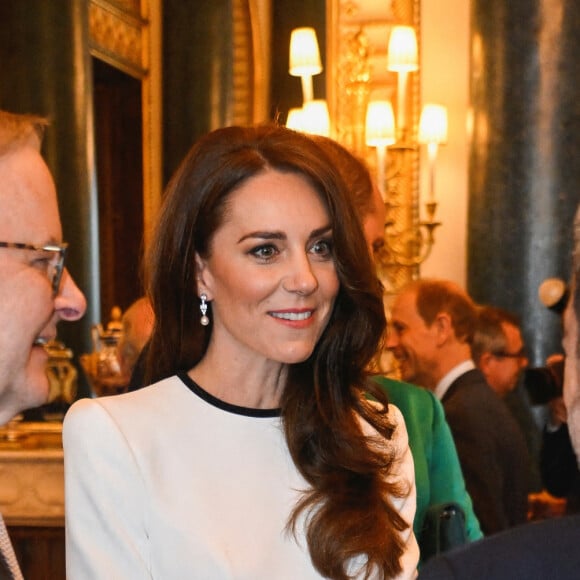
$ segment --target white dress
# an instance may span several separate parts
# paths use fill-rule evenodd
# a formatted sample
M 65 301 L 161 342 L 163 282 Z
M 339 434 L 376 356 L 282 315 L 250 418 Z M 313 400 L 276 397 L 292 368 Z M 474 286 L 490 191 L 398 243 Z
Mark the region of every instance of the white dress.
M 79 400 L 67 413 L 63 429 L 65 465 L 67 578 L 71 580 L 204 579 L 219 580 L 320 579 L 311 562 L 300 524 L 296 538 L 284 528 L 300 493 L 307 485 L 290 458 L 277 411 L 248 409 L 229 405 L 212 397 L 184 375 L 174 376 L 139 391 L 113 397 Z M 414 472 L 404 422 L 397 408 L 390 407 L 398 426 L 393 439 L 400 459 L 399 475 L 410 483 L 411 492 L 407 498 L 394 500 L 404 518 L 411 524 L 415 513 Z M 413 578 L 418 560 L 418 549 L 411 526 L 403 534 L 406 545 L 401 578 Z M 357 570 L 361 563 L 353 561 L 350 570 Z

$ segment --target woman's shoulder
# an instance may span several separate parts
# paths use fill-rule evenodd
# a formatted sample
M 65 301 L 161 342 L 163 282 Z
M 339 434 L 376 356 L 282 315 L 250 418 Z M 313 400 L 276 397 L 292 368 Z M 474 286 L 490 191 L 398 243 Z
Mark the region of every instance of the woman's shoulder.
M 82 398 L 74 402 L 65 415 L 65 422 L 72 422 L 75 417 L 82 417 L 86 419 L 97 416 L 104 412 L 113 416 L 118 414 L 133 413 L 147 414 L 147 410 L 158 413 L 164 405 L 173 400 L 176 391 L 189 392 L 177 376 L 172 376 L 146 387 L 126 393 L 117 395 L 94 398 Z
M 146 442 L 155 431 L 151 426 L 173 424 L 179 421 L 180 414 L 186 414 L 189 408 L 187 401 L 194 398 L 176 375 L 154 384 L 132 392 L 113 396 L 93 398 L 83 398 L 76 401 L 68 410 L 63 420 L 63 443 L 65 450 L 80 449 L 88 446 L 109 447 L 118 445 L 120 441 L 139 441 L 146 447 Z

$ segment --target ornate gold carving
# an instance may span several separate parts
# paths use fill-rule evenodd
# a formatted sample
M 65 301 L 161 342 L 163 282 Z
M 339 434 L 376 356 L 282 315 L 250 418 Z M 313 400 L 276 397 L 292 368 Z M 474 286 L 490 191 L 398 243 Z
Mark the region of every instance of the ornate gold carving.
M 249 0 L 234 0 L 232 4 L 233 18 L 233 107 L 232 116 L 233 124 L 247 125 L 252 123 L 253 119 L 254 58 Z
M 376 0 L 329 0 L 327 16 L 327 97 L 336 139 L 367 162 L 372 171 L 376 172 L 376 150 L 365 145 L 365 122 L 367 103 L 372 99 L 385 99 L 393 101 L 397 91 L 397 75 L 387 71 L 387 47 L 391 27 L 396 24 L 409 24 L 419 29 L 420 0 L 393 0 L 387 3 Z M 379 258 L 379 272 L 385 286 L 386 294 L 392 294 L 405 283 L 418 275 L 418 264 L 413 262 L 425 234 L 419 231 L 419 152 L 417 144 L 417 131 L 419 112 L 419 74 L 412 73 L 406 97 L 408 128 L 404 139 L 387 150 L 387 208 L 388 212 L 385 248 Z
M 143 57 L 143 29 L 147 26 L 147 22 L 140 16 L 138 2 L 110 2 L 103 0 L 90 0 L 89 12 L 90 50 L 92 55 L 141 80 L 147 72 Z

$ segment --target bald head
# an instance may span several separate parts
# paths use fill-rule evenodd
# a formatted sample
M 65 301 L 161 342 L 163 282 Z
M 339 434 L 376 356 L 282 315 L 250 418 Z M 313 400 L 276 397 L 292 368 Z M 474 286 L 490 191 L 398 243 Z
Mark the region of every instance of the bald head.
M 134 302 L 125 312 L 122 317 L 122 334 L 118 346 L 119 360 L 121 368 L 121 372 L 124 377 L 130 378 L 134 367 L 140 353 L 150 337 L 154 323 L 154 314 L 150 303 L 148 299 L 144 297 Z

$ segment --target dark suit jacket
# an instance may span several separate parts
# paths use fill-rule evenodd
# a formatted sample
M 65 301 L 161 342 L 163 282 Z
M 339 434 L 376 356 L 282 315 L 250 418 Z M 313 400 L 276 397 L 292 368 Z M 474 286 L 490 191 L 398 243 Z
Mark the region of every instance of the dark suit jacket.
M 485 536 L 525 522 L 527 517 L 527 496 L 529 488 L 528 468 L 530 459 L 523 434 L 504 403 L 487 384 L 480 370 L 474 369 L 463 374 L 452 383 L 442 400 L 447 420 L 453 435 L 468 491 L 472 499 L 475 512 Z
M 419 580 L 447 580 L 458 579 L 481 580 L 577 580 L 580 576 L 580 516 L 564 516 L 523 525 L 470 544 L 466 547 L 451 551 L 430 560 L 423 566 L 419 575 Z
M 572 446 L 567 425 L 563 424 L 558 430 L 552 432 L 544 431 L 542 445 L 540 467 L 543 481 L 546 488 L 551 494 L 557 497 L 565 497 L 568 503 L 567 508 L 568 513 L 576 513 L 580 511 L 580 472 L 578 468 L 576 456 Z

